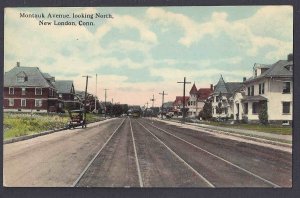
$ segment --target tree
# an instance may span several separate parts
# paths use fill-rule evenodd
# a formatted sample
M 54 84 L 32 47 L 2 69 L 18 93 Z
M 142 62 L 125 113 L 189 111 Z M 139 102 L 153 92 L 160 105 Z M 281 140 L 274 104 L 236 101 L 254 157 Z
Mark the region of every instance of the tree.
M 200 111 L 199 116 L 200 117 L 204 120 L 210 120 L 212 117 L 212 103 L 210 102 L 205 102 L 205 103 L 202 110 Z
M 259 115 L 259 117 L 260 123 L 261 123 L 265 125 L 269 124 L 268 123 L 268 115 L 267 102 L 263 101 L 265 102 L 261 102 L 260 104 L 261 108 Z

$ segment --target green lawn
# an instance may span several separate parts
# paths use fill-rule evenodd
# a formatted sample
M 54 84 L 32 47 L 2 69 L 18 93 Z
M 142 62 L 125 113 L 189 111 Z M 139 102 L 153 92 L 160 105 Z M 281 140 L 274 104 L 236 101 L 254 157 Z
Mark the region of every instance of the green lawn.
M 67 113 L 59 115 L 57 114 L 50 115 L 46 114 L 37 114 L 29 115 L 31 114 L 8 113 L 4 113 L 4 124 L 3 128 L 4 134 L 4 140 L 10 139 L 14 137 L 16 137 L 33 134 L 45 131 L 54 129 L 61 128 L 67 125 L 69 120 L 69 117 Z M 91 114 L 87 114 L 87 121 L 90 122 L 100 120 L 100 117 L 96 115 Z
M 277 134 L 290 135 L 292 134 L 292 127 L 275 125 L 270 125 L 252 124 L 228 124 L 217 122 L 206 122 L 205 124 L 216 126 L 224 127 L 229 128 L 234 128 L 243 129 L 252 130 L 260 132 L 264 132 Z

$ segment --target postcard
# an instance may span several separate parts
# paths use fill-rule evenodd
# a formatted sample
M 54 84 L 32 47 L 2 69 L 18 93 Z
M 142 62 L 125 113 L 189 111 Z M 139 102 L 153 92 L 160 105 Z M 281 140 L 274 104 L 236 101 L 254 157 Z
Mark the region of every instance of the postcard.
M 203 6 L 159 7 L 8 7 L 4 9 L 4 49 L 3 124 L 3 187 L 100 187 L 145 188 L 166 187 L 221 188 L 225 187 L 292 188 L 293 78 L 293 6 Z

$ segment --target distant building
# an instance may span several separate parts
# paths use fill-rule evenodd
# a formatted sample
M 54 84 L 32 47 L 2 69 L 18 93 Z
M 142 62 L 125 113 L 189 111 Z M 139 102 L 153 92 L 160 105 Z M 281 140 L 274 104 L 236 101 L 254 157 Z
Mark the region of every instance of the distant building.
M 184 108 L 187 108 L 187 103 L 189 99 L 189 96 L 185 96 L 184 100 L 183 101 L 183 96 L 176 96 L 176 98 L 174 102 L 173 103 L 173 109 L 174 113 L 178 115 L 179 113 L 181 116 L 183 107 L 183 102 L 185 99 L 185 105 L 186 107 Z
M 57 96 L 56 89 L 52 83 L 56 80 L 53 77 L 46 73 L 42 73 L 38 67 L 28 67 L 20 66 L 19 61 L 16 66 L 4 74 L 4 98 L 3 105 L 4 111 L 27 112 L 56 112 L 58 107 L 58 100 Z
M 56 80 L 54 83 L 54 85 L 57 91 L 59 101 L 58 103 L 58 107 L 61 111 L 67 104 L 75 106 L 74 105 L 75 101 L 74 102 L 75 92 L 73 81 L 69 80 Z
M 205 103 L 205 100 L 209 97 L 213 90 L 213 86 L 212 84 L 210 88 L 199 88 L 201 89 L 197 90 L 195 83 L 194 83 L 189 93 L 190 95 L 187 104 L 188 109 L 187 116 L 190 117 L 197 117 L 202 109 Z

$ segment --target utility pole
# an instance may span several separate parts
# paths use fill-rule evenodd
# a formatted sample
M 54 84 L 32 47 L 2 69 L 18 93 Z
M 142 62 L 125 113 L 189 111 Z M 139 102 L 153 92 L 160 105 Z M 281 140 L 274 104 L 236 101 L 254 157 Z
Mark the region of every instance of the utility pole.
M 86 84 L 85 93 L 84 108 L 84 113 L 85 127 L 86 125 L 86 121 L 87 123 L 86 116 L 86 107 L 87 93 L 88 82 L 88 78 L 92 78 L 93 77 L 86 75 L 88 76 L 81 76 L 86 78 Z
M 154 107 L 154 102 L 155 100 L 154 95 L 153 93 L 153 98 L 149 100 L 152 101 L 152 107 Z
M 95 102 L 95 109 L 94 110 L 96 114 L 97 108 L 97 73 L 96 76 L 96 89 Z
M 186 77 L 184 77 L 184 81 L 182 82 L 176 82 L 179 83 L 183 83 L 183 124 L 185 121 L 185 85 L 187 84 L 191 84 L 191 82 L 186 82 Z
M 162 102 L 161 113 L 161 117 L 163 120 L 163 108 L 164 100 L 164 96 L 168 94 L 164 93 L 164 90 L 163 92 L 158 94 L 162 95 Z
M 108 89 L 104 89 L 105 91 L 105 119 L 106 117 L 106 102 L 107 94 L 107 90 L 110 90 Z

